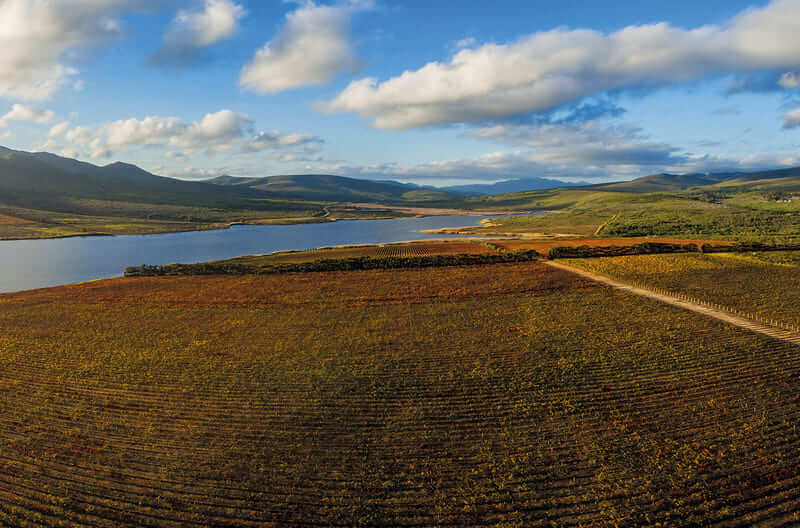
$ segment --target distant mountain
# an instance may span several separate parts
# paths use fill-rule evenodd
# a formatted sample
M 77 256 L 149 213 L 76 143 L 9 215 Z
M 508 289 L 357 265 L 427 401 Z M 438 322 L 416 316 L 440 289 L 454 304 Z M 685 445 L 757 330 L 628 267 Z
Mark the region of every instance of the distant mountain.
M 589 185 L 585 183 L 570 183 L 559 180 L 535 177 L 518 179 L 504 181 L 492 184 L 473 184 L 441 187 L 440 189 L 444 191 L 456 193 L 468 196 L 487 196 L 491 195 L 551 189 L 556 188 L 580 186 Z
M 113 214 L 113 203 L 144 204 L 141 210 L 154 217 L 163 217 L 161 206 L 175 206 L 221 210 L 280 211 L 307 210 L 318 206 L 318 202 L 337 202 L 360 201 L 411 204 L 460 200 L 459 195 L 392 182 L 378 182 L 324 175 L 282 176 L 267 178 L 237 178 L 227 175 L 203 182 L 180 180 L 156 175 L 134 165 L 118 162 L 101 166 L 44 152 L 26 152 L 0 147 L 0 205 L 74 214 Z
M 389 202 L 393 203 L 408 202 L 426 202 L 449 201 L 460 198 L 454 194 L 436 189 L 425 188 L 394 182 L 365 180 L 331 175 L 313 174 L 286 175 L 257 178 L 237 178 L 225 175 L 206 181 L 221 186 L 256 190 L 283 198 L 295 198 L 299 199 L 338 202 Z
M 746 173 L 740 172 L 722 173 L 717 175 L 724 178 L 723 182 L 726 184 L 734 184 L 759 181 L 762 180 L 770 180 L 788 178 L 800 178 L 800 167 L 793 168 L 752 172 Z
M 628 181 L 608 184 L 592 185 L 590 189 L 620 192 L 648 193 L 653 192 L 673 192 L 698 187 L 706 187 L 710 186 L 752 183 L 764 180 L 775 180 L 800 177 L 800 168 L 796 168 L 747 172 L 698 173 L 682 174 L 670 174 L 664 173 L 651 175 Z
M 73 211 L 76 201 L 88 201 L 92 200 L 239 209 L 259 208 L 258 193 L 244 189 L 229 189 L 221 190 L 219 186 L 200 182 L 189 182 L 155 175 L 133 165 L 122 163 L 100 166 L 43 152 L 37 153 L 18 151 L 0 147 L 0 203 L 11 205 L 56 211 Z

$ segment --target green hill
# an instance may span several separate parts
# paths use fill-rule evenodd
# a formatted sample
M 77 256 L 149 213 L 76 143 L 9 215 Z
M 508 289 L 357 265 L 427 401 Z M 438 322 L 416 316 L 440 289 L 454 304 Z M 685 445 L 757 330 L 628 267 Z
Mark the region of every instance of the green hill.
M 396 203 L 411 202 L 415 203 L 434 202 L 446 202 L 459 199 L 457 195 L 442 191 L 393 182 L 380 182 L 330 175 L 306 174 L 308 175 L 285 175 L 260 178 L 237 178 L 225 175 L 207 182 L 229 188 L 250 189 L 265 192 L 277 197 L 300 199 L 310 199 L 334 202 L 366 202 Z
M 189 182 L 155 175 L 133 165 L 122 163 L 99 166 L 46 153 L 31 153 L 0 148 L 0 203 L 15 206 L 66 212 L 74 211 L 75 202 L 85 200 L 232 209 L 267 209 L 271 207 L 258 193 L 242 188 L 225 188 L 202 182 Z
M 402 215 L 391 211 L 360 209 L 344 205 L 343 202 L 375 202 L 383 204 L 458 206 L 464 204 L 457 195 L 391 182 L 374 182 L 334 176 L 282 176 L 271 178 L 244 179 L 225 176 L 211 181 L 193 182 L 158 176 L 133 165 L 119 162 L 101 166 L 44 152 L 32 153 L 0 147 L 0 239 L 53 237 L 86 234 L 126 234 L 180 231 L 223 227 L 232 223 L 299 223 L 329 221 L 334 219 L 370 218 Z
M 638 193 L 661 192 L 668 192 L 687 189 L 695 187 L 711 185 L 724 181 L 724 178 L 713 174 L 683 174 L 679 175 L 673 174 L 661 173 L 638 178 L 631 181 L 621 182 L 596 186 L 591 187 L 595 190 L 601 190 L 617 192 L 634 192 Z
M 671 192 L 685 190 L 699 187 L 722 186 L 749 184 L 778 186 L 791 183 L 790 179 L 794 178 L 800 180 L 800 167 L 785 169 L 749 172 L 704 173 L 674 174 L 660 173 L 639 178 L 629 181 L 587 186 L 593 190 L 643 193 L 658 192 Z

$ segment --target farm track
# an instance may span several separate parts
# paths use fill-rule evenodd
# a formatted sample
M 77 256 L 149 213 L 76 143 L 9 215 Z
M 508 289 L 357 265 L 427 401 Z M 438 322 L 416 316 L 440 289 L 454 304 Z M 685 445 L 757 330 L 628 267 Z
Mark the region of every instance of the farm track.
M 730 324 L 794 344 L 800 345 L 800 335 L 774 326 L 770 326 L 754 321 L 736 316 L 724 311 L 711 308 L 639 287 L 635 286 L 601 275 L 553 261 L 546 261 L 545 264 L 555 268 L 571 272 L 591 280 L 628 292 L 660 301 L 667 304 L 688 310 L 717 319 Z
M 239 377 L 193 386 L 179 384 L 181 369 L 215 357 L 177 347 L 171 353 L 176 378 L 160 375 L 155 382 L 122 383 L 131 364 L 110 362 L 97 371 L 85 371 L 86 351 L 74 355 L 61 341 L 72 338 L 45 327 L 35 345 L 17 352 L 26 335 L 0 339 L 0 526 L 156 527 L 203 526 L 398 526 L 402 527 L 547 526 L 789 526 L 800 508 L 800 402 L 795 395 L 800 372 L 800 347 L 689 313 L 577 278 L 566 287 L 538 283 L 573 275 L 533 264 L 510 267 L 509 277 L 524 276 L 512 287 L 487 290 L 466 282 L 467 295 L 456 297 L 432 293 L 418 304 L 393 302 L 393 292 L 379 294 L 373 308 L 340 295 L 309 313 L 306 303 L 196 309 L 198 314 L 226 309 L 239 319 L 245 309 L 256 310 L 256 320 L 272 325 L 274 342 L 296 342 L 288 352 L 301 358 L 280 367 L 280 375 L 268 376 L 238 343 L 219 365 Z M 150 324 L 189 330 L 187 341 L 195 340 L 191 308 L 162 311 Z M 78 309 L 117 322 L 112 295 L 97 306 L 69 295 L 67 314 Z M 303 356 L 307 327 L 342 345 Z M 443 339 L 424 333 L 437 309 L 456 314 Z M 332 370 L 324 377 L 306 366 L 321 357 L 345 362 L 349 370 Z M 11 321 L 16 305 L 8 303 L 0 310 L 0 331 Z M 375 332 L 348 342 L 349 333 L 377 322 Z M 302 316 L 303 325 L 285 328 L 278 315 L 292 310 L 291 322 Z M 260 358 L 271 359 L 272 341 L 256 342 Z M 92 344 L 97 351 L 122 342 L 116 338 Z M 161 341 L 156 333 L 131 352 Z M 519 317 L 495 322 L 511 310 L 525 312 Z M 339 310 L 325 325 L 313 318 Z M 397 278 L 429 274 L 425 271 L 397 273 Z M 415 288 L 399 281 L 395 293 Z M 371 274 L 341 274 L 349 281 Z M 387 342 L 384 327 L 399 333 Z M 248 378 L 263 380 L 259 384 L 241 385 Z M 639 325 L 625 334 L 624 324 Z

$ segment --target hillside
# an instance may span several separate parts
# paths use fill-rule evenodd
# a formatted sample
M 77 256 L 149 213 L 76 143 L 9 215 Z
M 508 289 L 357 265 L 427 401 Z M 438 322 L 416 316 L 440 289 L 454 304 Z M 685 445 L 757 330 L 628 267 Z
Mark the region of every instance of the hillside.
M 216 179 L 214 183 L 184 181 L 152 174 L 134 165 L 119 162 L 101 166 L 44 152 L 31 153 L 0 147 L 0 239 L 45 238 L 91 234 L 144 234 L 221 228 L 233 223 L 302 223 L 349 219 L 382 218 L 405 215 L 396 211 L 359 209 L 343 203 L 353 201 L 387 204 L 461 206 L 461 198 L 453 194 L 390 182 L 375 182 L 330 176 L 298 177 L 280 177 L 265 179 L 240 179 L 227 176 Z
M 395 182 L 380 182 L 330 175 L 306 174 L 308 175 L 285 175 L 260 178 L 237 178 L 226 175 L 206 181 L 226 188 L 247 189 L 265 192 L 273 196 L 284 198 L 307 199 L 335 202 L 376 202 L 387 203 L 410 202 L 416 203 L 427 202 L 448 202 L 460 198 L 454 194 L 438 190 L 407 185 Z
M 724 181 L 724 179 L 711 174 L 679 174 L 681 175 L 661 173 L 638 178 L 630 181 L 594 186 L 591 187 L 595 190 L 601 190 L 617 192 L 634 192 L 638 193 L 661 192 L 668 192 L 702 186 L 712 185 Z
M 594 190 L 621 192 L 648 193 L 653 192 L 671 192 L 685 190 L 698 187 L 723 186 L 745 184 L 750 184 L 763 181 L 783 180 L 786 184 L 790 178 L 800 178 L 800 167 L 796 168 L 748 172 L 673 174 L 662 173 L 647 176 L 628 181 L 588 186 Z
M 221 189 L 217 186 L 201 182 L 189 182 L 155 175 L 133 165 L 118 162 L 104 166 L 99 166 L 47 153 L 31 153 L 12 150 L 0 147 L 0 203 L 17 206 L 68 212 L 72 211 L 75 200 L 92 200 L 237 209 L 261 209 L 269 205 L 259 201 L 261 196 L 247 189 L 231 188 Z
M 553 179 L 534 177 L 529 177 L 498 182 L 493 184 L 471 184 L 442 187 L 441 190 L 471 196 L 487 196 L 496 194 L 520 192 L 558 188 L 585 186 L 589 184 L 583 183 L 571 183 Z

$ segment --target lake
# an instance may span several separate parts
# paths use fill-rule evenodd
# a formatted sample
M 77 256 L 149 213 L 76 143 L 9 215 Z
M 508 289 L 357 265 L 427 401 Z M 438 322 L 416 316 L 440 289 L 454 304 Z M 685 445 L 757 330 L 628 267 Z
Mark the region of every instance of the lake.
M 318 224 L 275 226 L 234 226 L 229 229 L 155 235 L 139 235 L 104 237 L 80 237 L 44 240 L 0 241 L 0 293 L 54 286 L 97 279 L 121 276 L 127 266 L 144 264 L 159 265 L 173 263 L 191 263 L 223 259 L 248 254 L 262 254 L 285 250 L 301 250 L 333 245 L 396 242 L 417 239 L 441 238 L 442 235 L 420 233 L 418 230 L 475 225 L 485 217 L 440 216 L 435 217 L 377 220 L 342 221 Z

